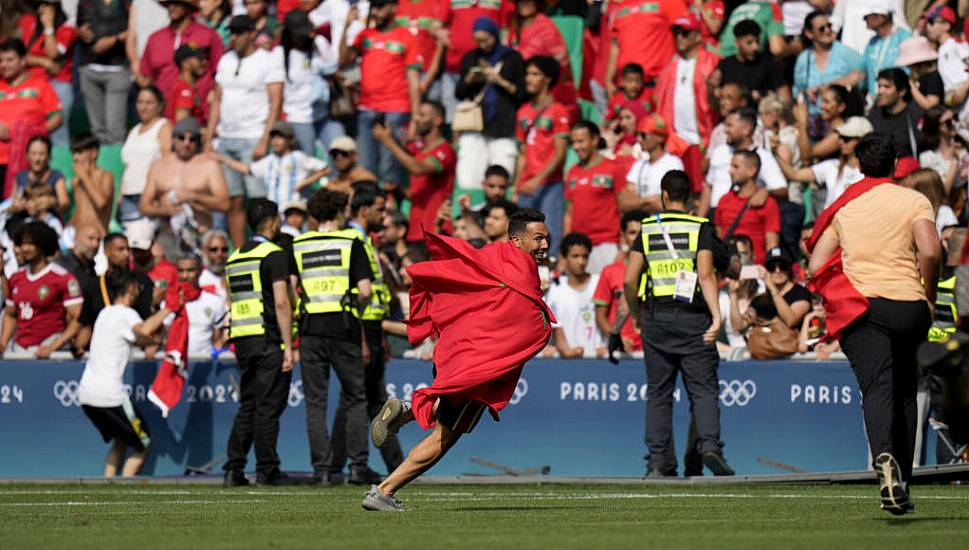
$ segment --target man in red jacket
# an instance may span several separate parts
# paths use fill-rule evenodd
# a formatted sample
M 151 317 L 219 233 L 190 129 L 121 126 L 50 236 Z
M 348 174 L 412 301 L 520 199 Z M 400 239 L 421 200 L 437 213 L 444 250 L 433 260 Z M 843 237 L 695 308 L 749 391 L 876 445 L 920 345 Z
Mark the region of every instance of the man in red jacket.
M 710 101 L 710 92 L 707 81 L 716 68 L 720 58 L 704 45 L 701 33 L 701 23 L 694 14 L 675 19 L 672 28 L 677 52 L 659 75 L 656 88 L 658 111 L 663 119 L 671 122 L 677 135 L 692 145 L 708 146 L 712 130 L 715 125 L 717 113 Z
M 462 241 L 429 234 L 425 238 L 435 260 L 408 266 L 408 273 L 413 281 L 408 337 L 415 344 L 435 334 L 439 337 L 434 352 L 436 375 L 432 385 L 414 392 L 411 405 L 397 399 L 389 399 L 371 425 L 371 434 L 375 445 L 380 448 L 388 436 L 415 419 L 422 428 L 434 431 L 414 447 L 405 460 L 380 486 L 372 485 L 361 506 L 368 511 L 404 511 L 401 502 L 394 496 L 397 491 L 437 463 L 462 435 L 471 431 L 486 408 L 495 419 L 512 397 L 524 364 L 543 349 L 550 339 L 553 317 L 542 299 L 537 266 L 546 256 L 549 246 L 548 230 L 542 213 L 532 209 L 522 209 L 511 217 L 509 224 L 510 241 L 493 243 L 479 250 Z M 478 345 L 481 335 L 487 335 L 489 345 Z

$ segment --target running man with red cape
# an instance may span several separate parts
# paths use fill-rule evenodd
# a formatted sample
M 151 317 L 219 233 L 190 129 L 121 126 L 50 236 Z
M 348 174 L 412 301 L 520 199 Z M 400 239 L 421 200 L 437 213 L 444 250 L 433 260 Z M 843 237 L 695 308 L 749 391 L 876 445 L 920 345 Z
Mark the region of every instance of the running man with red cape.
M 470 433 L 486 409 L 497 421 L 499 411 L 507 405 L 514 391 L 525 363 L 545 348 L 551 336 L 553 317 L 543 300 L 537 268 L 549 249 L 549 237 L 544 215 L 536 210 L 523 209 L 512 216 L 509 223 L 509 241 L 493 243 L 479 250 L 460 240 L 425 233 L 425 239 L 434 260 L 409 266 L 408 273 L 413 281 L 408 336 L 411 343 L 418 343 L 431 336 L 439 337 L 434 351 L 435 379 L 432 386 L 415 391 L 410 404 L 390 398 L 372 423 L 371 431 L 374 443 L 379 448 L 390 434 L 395 433 L 408 422 L 416 420 L 421 428 L 434 430 L 413 448 L 403 463 L 380 486 L 372 485 L 361 506 L 368 511 L 404 511 L 395 493 L 436 464 L 464 433 Z

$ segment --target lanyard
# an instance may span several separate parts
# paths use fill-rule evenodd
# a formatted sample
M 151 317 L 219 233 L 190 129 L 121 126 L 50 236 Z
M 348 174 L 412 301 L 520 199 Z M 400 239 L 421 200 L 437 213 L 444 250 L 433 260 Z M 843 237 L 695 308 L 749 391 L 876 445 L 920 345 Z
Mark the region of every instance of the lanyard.
M 679 260 L 680 256 L 678 252 L 673 245 L 672 240 L 670 236 L 666 227 L 662 225 L 661 218 L 661 214 L 657 214 L 657 222 L 665 242 L 667 248 L 673 257 L 674 260 Z
M 893 31 L 893 34 L 883 40 L 882 46 L 879 51 L 878 60 L 875 66 L 876 72 L 881 70 L 883 64 L 888 50 L 890 47 L 890 41 L 894 38 L 895 34 Z

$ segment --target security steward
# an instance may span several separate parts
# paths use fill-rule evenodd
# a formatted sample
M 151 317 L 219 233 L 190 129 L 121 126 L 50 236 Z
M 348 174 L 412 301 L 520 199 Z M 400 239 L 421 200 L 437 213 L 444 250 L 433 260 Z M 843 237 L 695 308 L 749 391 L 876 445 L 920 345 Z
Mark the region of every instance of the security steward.
M 374 277 L 372 285 L 372 297 L 362 315 L 362 323 L 365 341 L 369 350 L 369 361 L 365 361 L 365 383 L 368 419 L 372 420 L 381 410 L 388 397 L 385 384 L 386 345 L 382 322 L 388 315 L 391 301 L 390 289 L 384 281 L 381 263 L 370 234 L 380 232 L 383 227 L 383 219 L 386 213 L 385 198 L 379 192 L 376 183 L 370 181 L 353 183 L 353 197 L 350 202 L 351 217 L 347 228 L 357 231 L 356 237 L 362 239 Z M 330 467 L 330 482 L 342 477 L 346 459 L 346 413 L 342 401 L 337 409 L 331 438 L 333 451 Z M 403 460 L 403 454 L 396 434 L 391 434 L 380 449 L 381 454 L 388 471 L 394 471 Z
M 673 392 L 678 371 L 682 374 L 695 419 L 697 451 L 701 454 L 703 463 L 716 475 L 732 475 L 733 471 L 723 459 L 719 420 L 719 384 L 717 373 L 719 358 L 715 345 L 721 324 L 718 297 L 718 286 L 714 268 L 714 249 L 716 239 L 713 227 L 707 219 L 688 215 L 686 203 L 690 192 L 690 182 L 685 172 L 673 169 L 663 177 L 661 183 L 663 212 L 643 219 L 641 233 L 631 248 L 625 273 L 625 293 L 631 314 L 641 327 L 648 386 L 646 417 L 646 443 L 649 449 L 647 477 L 677 476 L 677 467 L 672 430 Z
M 345 193 L 320 188 L 308 202 L 308 212 L 319 227 L 294 239 L 293 248 L 300 290 L 300 349 L 302 381 L 307 410 L 307 428 L 315 485 L 330 485 L 329 470 L 333 453 L 327 427 L 326 415 L 330 367 L 335 370 L 341 386 L 341 405 L 345 414 L 345 446 L 351 465 L 349 483 L 370 484 L 381 482 L 380 476 L 368 467 L 369 442 L 364 357 L 369 354 L 359 320 L 371 300 L 373 275 L 363 242 L 356 229 L 345 229 L 348 197 Z
M 950 335 L 955 333 L 959 322 L 959 318 L 955 292 L 957 279 L 954 266 L 947 265 L 942 268 L 937 288 L 934 320 L 928 332 L 928 341 L 933 342 L 942 342 L 947 340 Z
M 280 460 L 276 450 L 279 428 L 279 419 L 286 406 L 294 363 L 291 332 L 292 313 L 289 278 L 290 273 L 287 255 L 274 241 L 280 236 L 280 221 L 278 207 L 274 202 L 263 199 L 255 199 L 249 202 L 248 222 L 254 236 L 250 242 L 233 253 L 226 263 L 227 286 L 231 302 L 230 335 L 240 372 L 240 404 L 228 442 L 224 483 L 226 487 L 249 485 L 243 473 L 250 447 L 255 446 L 257 483 L 269 485 L 286 485 L 294 482 L 279 470 Z

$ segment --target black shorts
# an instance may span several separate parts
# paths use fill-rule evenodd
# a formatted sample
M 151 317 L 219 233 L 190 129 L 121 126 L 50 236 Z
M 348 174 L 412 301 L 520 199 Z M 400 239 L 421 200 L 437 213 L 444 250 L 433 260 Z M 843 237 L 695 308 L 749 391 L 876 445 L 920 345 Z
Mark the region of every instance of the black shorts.
M 82 405 L 83 410 L 101 434 L 106 443 L 116 438 L 136 450 L 141 451 L 145 450 L 150 443 L 150 433 L 147 423 L 137 408 L 129 402 L 126 405 L 106 408 Z
M 439 401 L 438 409 L 436 414 L 437 420 L 441 425 L 448 428 L 457 433 L 470 433 L 475 427 L 479 421 L 483 413 L 487 409 L 487 405 L 477 401 L 468 401 L 452 402 L 446 397 L 442 396 Z

